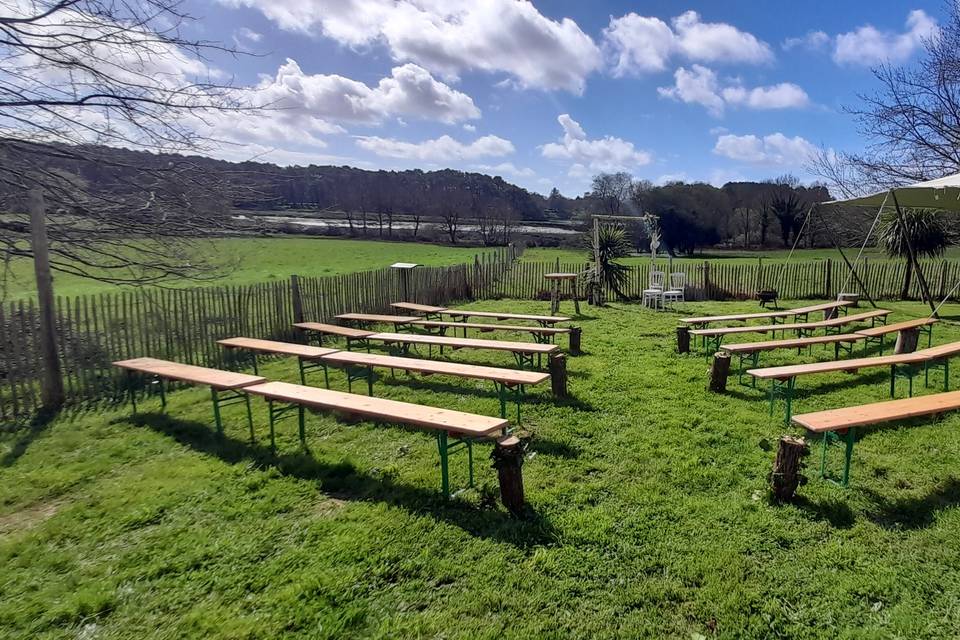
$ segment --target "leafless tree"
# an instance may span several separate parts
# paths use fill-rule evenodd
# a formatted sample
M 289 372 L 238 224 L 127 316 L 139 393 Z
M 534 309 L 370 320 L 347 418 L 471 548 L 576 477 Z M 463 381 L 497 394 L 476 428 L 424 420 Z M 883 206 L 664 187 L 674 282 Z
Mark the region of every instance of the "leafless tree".
M 610 215 L 619 215 L 624 202 L 630 197 L 634 179 L 627 172 L 618 172 L 616 173 L 601 173 L 593 177 L 591 196 L 601 201 L 606 213 Z
M 190 243 L 237 226 L 230 213 L 232 176 L 205 172 L 184 156 L 107 152 L 102 145 L 166 154 L 205 151 L 218 143 L 213 133 L 225 114 L 250 114 L 252 109 L 243 92 L 222 81 L 207 59 L 212 52 L 234 53 L 228 47 L 183 36 L 182 27 L 190 19 L 177 0 L 0 0 L 0 204 L 7 213 L 0 220 L 0 251 L 6 257 L 32 255 L 27 239 L 29 227 L 23 204 L 26 193 L 40 188 L 50 209 L 46 222 L 53 269 L 118 283 L 156 283 L 168 278 L 195 277 L 210 273 L 215 264 L 203 256 L 215 255 L 189 248 Z

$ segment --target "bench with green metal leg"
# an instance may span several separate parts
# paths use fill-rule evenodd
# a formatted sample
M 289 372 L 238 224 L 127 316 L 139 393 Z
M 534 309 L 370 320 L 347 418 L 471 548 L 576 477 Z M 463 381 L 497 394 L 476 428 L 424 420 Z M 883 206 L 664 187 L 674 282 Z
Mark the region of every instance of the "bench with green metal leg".
M 740 343 L 724 346 L 722 350 L 739 358 L 738 380 L 741 385 L 756 387 L 756 378 L 752 378 L 749 385 L 744 384 L 744 378 L 748 368 L 757 368 L 759 364 L 759 359 L 762 352 L 796 348 L 799 355 L 805 347 L 811 354 L 813 346 L 820 345 L 826 347 L 833 345 L 835 359 L 839 359 L 841 351 L 848 354 L 852 353 L 854 343 L 862 338 L 855 334 L 840 334 L 842 335 L 819 336 L 804 338 L 793 338 L 746 343 Z
M 271 418 L 271 434 L 277 421 L 292 411 L 289 407 L 297 407 L 301 442 L 305 445 L 304 409 L 333 412 L 363 418 L 383 423 L 392 423 L 429 430 L 435 433 L 441 465 L 441 489 L 445 497 L 450 497 L 449 456 L 458 451 L 467 450 L 469 485 L 473 484 L 474 478 L 472 445 L 477 440 L 493 440 L 507 433 L 509 424 L 507 420 L 445 409 L 353 394 L 281 382 L 268 382 L 243 388 L 245 393 L 262 397 L 268 402 Z M 454 438 L 458 441 L 450 444 L 450 438 Z
M 222 408 L 228 406 L 241 403 L 245 404 L 251 439 L 253 438 L 253 424 L 249 401 L 249 397 L 239 391 L 246 386 L 262 383 L 266 379 L 259 376 L 185 364 L 153 358 L 145 357 L 114 362 L 113 365 L 126 371 L 129 381 L 129 396 L 134 413 L 137 411 L 136 396 L 136 376 L 149 377 L 159 385 L 162 408 L 166 408 L 166 393 L 163 386 L 164 381 L 175 381 L 210 387 L 211 397 L 217 434 L 223 434 Z
M 315 336 L 319 347 L 323 347 L 323 336 L 335 336 L 343 339 L 346 344 L 347 350 L 352 350 L 354 343 L 358 343 L 369 352 L 370 347 L 368 339 L 374 332 L 365 330 L 324 323 L 310 322 L 302 322 L 292 325 L 296 328 L 306 332 L 308 336 Z
M 413 345 L 427 345 L 440 347 L 442 355 L 444 348 L 456 349 L 476 349 L 511 352 L 520 368 L 535 367 L 542 368 L 542 355 L 549 355 L 558 351 L 559 347 L 553 344 L 530 343 L 441 336 L 430 334 L 414 334 L 379 333 L 369 336 L 369 340 L 388 344 L 399 345 L 404 353 Z
M 864 339 L 864 353 L 873 345 L 879 345 L 879 355 L 883 355 L 885 344 L 886 336 L 895 333 L 899 335 L 901 332 L 913 330 L 926 335 L 928 348 L 932 346 L 932 337 L 933 325 L 938 322 L 938 318 L 923 318 L 899 322 L 857 331 L 855 333 Z
M 337 352 L 337 349 L 312 346 L 304 344 L 240 337 L 218 340 L 218 344 L 229 350 L 242 350 L 251 352 L 254 373 L 259 374 L 257 353 L 262 353 L 274 356 L 289 356 L 297 358 L 299 375 L 302 384 L 306 384 L 306 377 L 308 372 L 323 369 L 326 382 L 327 371 L 320 361 L 321 356 Z

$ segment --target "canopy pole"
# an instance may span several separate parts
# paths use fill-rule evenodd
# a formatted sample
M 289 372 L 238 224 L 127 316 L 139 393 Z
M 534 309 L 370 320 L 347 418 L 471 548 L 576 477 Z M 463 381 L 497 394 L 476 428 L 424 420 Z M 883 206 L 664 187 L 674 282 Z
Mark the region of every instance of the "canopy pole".
M 932 315 L 936 315 L 937 309 L 930 294 L 927 283 L 916 257 L 909 235 L 908 229 L 894 189 L 890 190 L 896 210 L 898 218 L 898 222 L 906 244 L 908 253 L 908 257 L 916 274 L 921 290 L 922 295 L 931 308 Z
M 828 232 L 831 242 L 849 269 L 851 274 L 859 285 L 860 289 L 874 308 L 878 308 L 876 303 L 870 294 L 865 284 L 860 277 L 854 266 L 849 260 L 837 241 L 832 228 L 828 221 L 820 216 L 818 211 L 819 220 L 821 219 Z M 849 283 L 849 275 L 847 281 Z M 838 293 L 844 293 L 843 291 Z
M 778 294 L 782 292 L 783 281 L 786 276 L 786 271 L 805 228 L 806 228 L 811 216 L 813 210 L 814 204 L 811 204 L 809 208 L 799 231 L 795 236 L 793 245 L 783 266 L 777 288 Z
M 859 263 L 866 247 L 881 217 L 883 209 L 886 205 L 890 192 L 887 192 L 879 208 L 872 224 L 863 242 L 859 251 L 853 267 L 851 269 L 851 274 L 856 272 L 856 267 Z M 847 279 L 845 282 L 843 288 L 846 289 L 849 283 L 850 276 L 849 273 Z

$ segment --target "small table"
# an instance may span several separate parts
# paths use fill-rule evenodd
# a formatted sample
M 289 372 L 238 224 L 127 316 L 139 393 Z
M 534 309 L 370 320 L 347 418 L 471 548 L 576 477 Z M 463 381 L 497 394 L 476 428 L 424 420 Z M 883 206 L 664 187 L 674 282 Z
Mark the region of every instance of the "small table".
M 570 283 L 570 288 L 571 296 L 575 306 L 576 315 L 580 315 L 580 312 L 577 287 L 578 274 L 557 272 L 544 274 L 544 279 L 553 282 L 551 293 L 551 314 L 556 314 L 559 310 L 561 290 L 561 283 L 566 282 Z

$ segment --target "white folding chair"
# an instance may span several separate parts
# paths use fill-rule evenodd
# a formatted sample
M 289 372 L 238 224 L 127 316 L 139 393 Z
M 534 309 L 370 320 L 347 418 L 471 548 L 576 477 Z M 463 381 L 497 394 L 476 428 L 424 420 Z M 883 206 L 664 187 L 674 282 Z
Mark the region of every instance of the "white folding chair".
M 665 273 L 661 271 L 651 271 L 649 278 L 649 287 L 642 292 L 643 302 L 644 307 L 651 307 L 655 309 L 663 307 L 664 299 Z
M 670 274 L 670 285 L 668 289 L 663 292 L 663 297 L 664 305 L 673 302 L 685 302 L 685 292 L 686 274 L 683 272 L 674 272 Z

